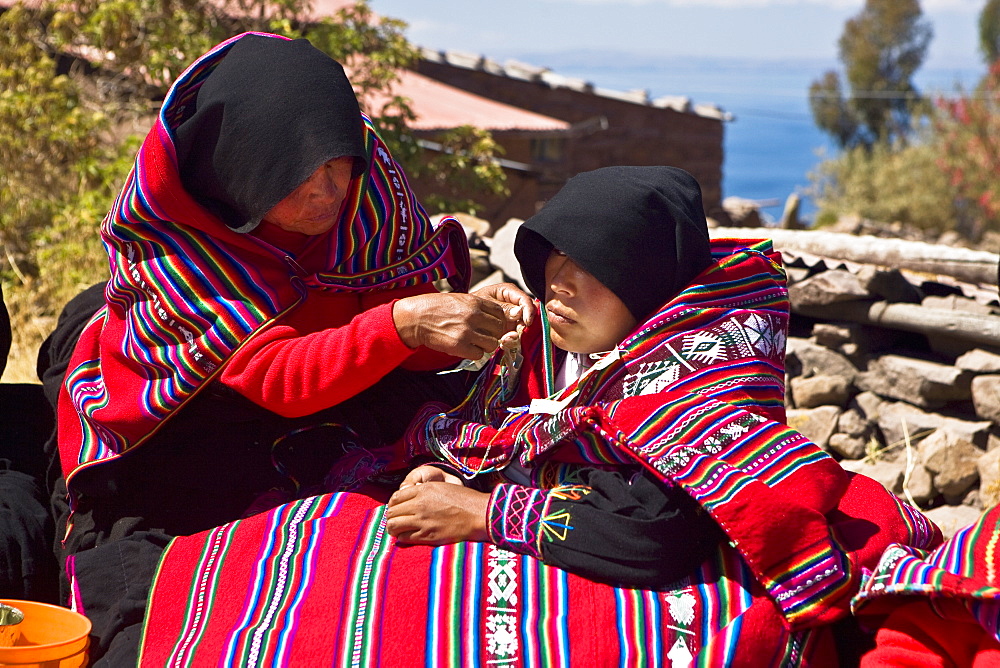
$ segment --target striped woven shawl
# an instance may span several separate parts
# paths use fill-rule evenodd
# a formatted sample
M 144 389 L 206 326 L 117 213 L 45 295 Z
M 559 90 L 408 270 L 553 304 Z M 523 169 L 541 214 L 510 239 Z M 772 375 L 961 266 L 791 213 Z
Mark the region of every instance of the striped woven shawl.
M 518 394 L 510 399 L 511 379 L 496 360 L 464 404 L 454 411 L 429 416 L 407 435 L 410 455 L 432 454 L 455 465 L 468 475 L 500 469 L 515 455 L 525 466 L 539 468 L 535 480 L 550 479 L 545 467 L 563 462 L 640 463 L 668 484 L 681 486 L 716 519 L 793 628 L 829 621 L 847 613 L 848 600 L 860 581 L 856 561 L 877 558 L 871 549 L 893 534 L 906 544 L 929 545 L 940 539 L 935 527 L 879 487 L 874 491 L 862 477 L 854 479 L 820 448 L 783 423 L 783 369 L 788 306 L 783 273 L 768 242 L 713 241 L 716 263 L 621 343 L 615 351 L 581 379 L 550 398 L 557 408 L 540 414 L 511 407 L 545 395 L 548 355 L 537 338 L 525 340 L 527 377 L 521 379 Z M 877 513 L 883 538 L 868 541 L 835 533 L 827 514 L 847 504 L 854 519 L 864 512 Z
M 111 277 L 103 307 L 85 329 L 67 372 L 68 401 L 61 401 L 59 431 L 63 472 L 69 477 L 96 463 L 112 460 L 145 440 L 219 370 L 238 347 L 300 302 L 308 290 L 367 291 L 390 289 L 446 278 L 459 290 L 467 287 L 469 259 L 464 233 L 454 218 L 432 224 L 369 120 L 364 118 L 370 169 L 352 182 L 340 224 L 326 235 L 316 237 L 311 253 L 323 255 L 322 271 L 306 274 L 286 253 L 251 236 L 235 233 L 185 192 L 178 172 L 171 127 L 204 80 L 239 37 L 221 44 L 190 66 L 171 87 L 157 121 L 144 141 L 122 191 L 102 224 L 102 236 L 109 255 Z
M 894 544 L 885 551 L 876 569 L 866 577 L 861 591 L 851 603 L 856 615 L 870 616 L 884 614 L 893 607 L 917 596 L 940 600 L 952 600 L 961 603 L 992 637 L 1000 641 L 1000 550 L 996 549 L 1000 541 L 1000 505 L 987 511 L 975 522 L 959 530 L 943 544 L 933 551 L 922 550 L 908 545 Z

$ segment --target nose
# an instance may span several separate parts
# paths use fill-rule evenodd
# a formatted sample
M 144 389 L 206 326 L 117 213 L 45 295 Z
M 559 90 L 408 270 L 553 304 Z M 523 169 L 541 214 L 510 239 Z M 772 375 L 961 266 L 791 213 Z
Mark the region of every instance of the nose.
M 338 201 L 340 194 L 340 189 L 334 177 L 334 171 L 332 165 L 328 162 L 319 170 L 319 173 L 313 183 L 310 192 L 310 198 L 314 203 L 323 204 Z
M 548 281 L 549 288 L 552 292 L 569 296 L 574 293 L 574 285 L 572 279 L 572 267 L 567 256 L 562 255 L 560 256 L 555 256 L 550 260 L 555 264 L 550 271 L 550 277 Z

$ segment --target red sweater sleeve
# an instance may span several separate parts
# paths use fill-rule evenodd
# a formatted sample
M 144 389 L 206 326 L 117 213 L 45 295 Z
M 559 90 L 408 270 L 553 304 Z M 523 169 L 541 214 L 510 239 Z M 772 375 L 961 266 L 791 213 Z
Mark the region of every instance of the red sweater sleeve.
M 256 335 L 231 356 L 221 374 L 220 381 L 257 404 L 285 417 L 300 417 L 335 405 L 370 387 L 392 370 L 400 366 L 416 369 L 438 368 L 454 362 L 454 358 L 422 348 L 411 349 L 400 339 L 392 318 L 393 302 L 398 299 L 434 291 L 433 285 L 423 284 L 409 288 L 363 295 L 345 294 L 310 294 L 304 303 L 281 321 Z

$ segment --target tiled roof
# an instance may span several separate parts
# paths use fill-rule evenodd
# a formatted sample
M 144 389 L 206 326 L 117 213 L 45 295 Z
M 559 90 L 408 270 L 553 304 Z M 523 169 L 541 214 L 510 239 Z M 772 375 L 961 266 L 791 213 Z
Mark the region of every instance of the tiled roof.
M 568 122 L 488 99 L 437 81 L 413 71 L 400 70 L 400 80 L 392 86 L 392 94 L 408 98 L 417 118 L 407 124 L 414 130 L 436 130 L 468 125 L 495 131 L 516 130 L 539 132 L 567 132 L 572 125 Z M 390 95 L 382 92 L 372 92 L 362 98 L 362 105 L 372 113 L 378 114 L 384 104 L 390 100 Z
M 559 75 L 546 68 L 528 64 L 514 60 L 501 64 L 484 56 L 455 51 L 437 51 L 425 48 L 421 52 L 421 57 L 430 62 L 446 64 L 456 67 L 483 71 L 495 75 L 544 84 L 551 88 L 565 88 L 579 92 L 619 100 L 625 102 L 662 108 L 667 108 L 684 113 L 693 113 L 697 115 L 725 121 L 731 119 L 731 115 L 714 104 L 703 104 L 693 105 L 689 98 L 680 96 L 667 96 L 651 99 L 647 90 L 619 91 L 597 87 L 586 80 Z

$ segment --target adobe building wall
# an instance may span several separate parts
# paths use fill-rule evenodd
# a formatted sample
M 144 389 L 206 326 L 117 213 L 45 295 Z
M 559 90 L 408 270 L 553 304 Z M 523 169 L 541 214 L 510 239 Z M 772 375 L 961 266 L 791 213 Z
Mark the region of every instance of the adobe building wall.
M 552 195 L 566 179 L 576 173 L 610 165 L 673 165 L 690 171 L 702 186 L 706 213 L 720 207 L 723 157 L 723 123 L 721 119 L 617 99 L 607 96 L 506 76 L 421 59 L 416 68 L 421 74 L 478 95 L 577 124 L 603 116 L 609 122 L 606 129 L 580 133 L 567 139 L 564 154 L 560 162 L 544 165 L 538 189 L 543 200 Z M 502 133 L 495 133 L 503 145 Z

